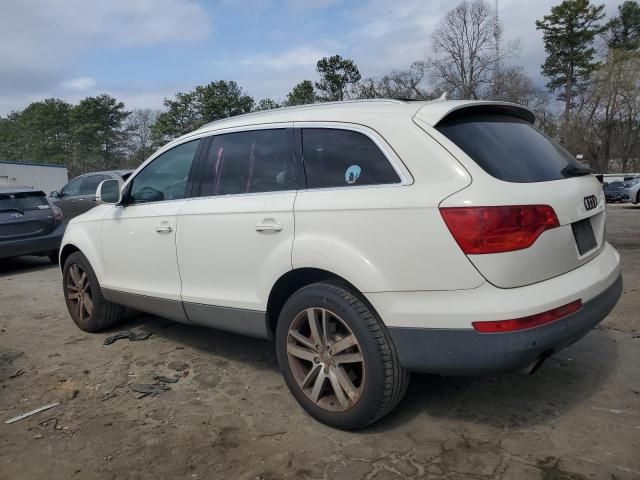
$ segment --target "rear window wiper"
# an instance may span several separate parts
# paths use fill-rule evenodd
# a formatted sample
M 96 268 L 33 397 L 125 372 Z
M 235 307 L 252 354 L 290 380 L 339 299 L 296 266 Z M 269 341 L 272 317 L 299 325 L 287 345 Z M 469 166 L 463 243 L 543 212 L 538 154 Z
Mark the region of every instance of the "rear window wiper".
M 566 177 L 571 177 L 588 175 L 592 173 L 591 169 L 585 166 L 581 166 L 573 165 L 569 164 L 561 170 L 561 174 Z
M 11 212 L 11 211 L 19 213 L 23 215 L 24 215 L 24 211 L 18 208 L 12 208 L 14 207 L 10 208 L 0 209 L 0 212 Z

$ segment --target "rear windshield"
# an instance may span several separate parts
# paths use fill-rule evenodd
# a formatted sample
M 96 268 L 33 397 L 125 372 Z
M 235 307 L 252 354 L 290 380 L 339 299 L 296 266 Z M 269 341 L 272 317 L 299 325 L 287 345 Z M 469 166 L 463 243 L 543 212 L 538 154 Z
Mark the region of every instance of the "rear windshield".
M 585 166 L 579 163 L 568 151 L 539 131 L 524 119 L 506 115 L 494 114 L 478 114 L 455 117 L 445 120 L 436 126 L 438 130 L 457 145 L 485 171 L 496 178 L 507 182 L 526 183 L 550 181 L 589 173 Z
M 43 192 L 21 192 L 17 193 L 0 193 L 0 212 L 5 211 L 22 211 L 35 210 L 41 208 L 48 207 L 48 203 Z

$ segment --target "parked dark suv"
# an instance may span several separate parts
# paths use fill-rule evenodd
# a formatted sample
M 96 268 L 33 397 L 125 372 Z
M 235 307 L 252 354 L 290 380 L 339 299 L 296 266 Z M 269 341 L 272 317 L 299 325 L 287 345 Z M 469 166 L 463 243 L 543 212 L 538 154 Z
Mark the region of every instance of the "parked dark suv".
M 48 256 L 53 263 L 58 263 L 58 251 L 64 232 L 63 216 L 61 210 L 50 202 L 43 191 L 26 187 L 0 187 L 0 259 L 29 255 Z
M 53 191 L 50 196 L 54 204 L 61 209 L 66 222 L 96 206 L 96 194 L 97 188 L 102 181 L 111 179 L 115 179 L 122 183 L 130 176 L 133 170 L 116 170 L 112 171 L 95 172 L 82 175 L 71 180 L 60 192 Z

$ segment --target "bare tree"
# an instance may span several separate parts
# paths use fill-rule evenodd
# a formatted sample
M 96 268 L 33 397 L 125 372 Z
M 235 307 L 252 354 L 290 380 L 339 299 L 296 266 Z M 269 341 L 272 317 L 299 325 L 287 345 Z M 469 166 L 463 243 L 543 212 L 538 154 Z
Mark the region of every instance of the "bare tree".
M 507 48 L 500 48 L 502 28 L 492 7 L 484 0 L 465 0 L 446 14 L 432 35 L 432 54 L 427 61 L 433 81 L 455 98 L 478 99 L 490 95 L 495 72 L 502 60 L 510 56 L 517 45 L 515 44 Z
M 613 165 L 615 170 L 626 171 L 637 157 L 640 128 L 640 56 L 635 52 L 610 49 L 607 54 L 606 60 L 602 65 L 591 77 L 589 84 L 579 96 L 576 109 L 576 127 L 568 138 L 568 143 L 574 150 L 583 149 L 591 166 L 599 172 L 608 172 Z
M 152 126 L 156 121 L 160 112 L 152 109 L 134 109 L 126 120 L 125 129 L 128 139 L 128 146 L 130 161 L 130 166 L 136 166 L 152 153 L 153 148 L 152 133 Z
M 405 70 L 396 70 L 377 78 L 368 78 L 359 83 L 356 88 L 356 94 L 358 98 L 392 98 L 422 100 L 433 98 L 433 94 L 428 90 L 425 80 L 427 70 L 427 66 L 425 62 L 418 61 L 413 63 L 409 69 Z

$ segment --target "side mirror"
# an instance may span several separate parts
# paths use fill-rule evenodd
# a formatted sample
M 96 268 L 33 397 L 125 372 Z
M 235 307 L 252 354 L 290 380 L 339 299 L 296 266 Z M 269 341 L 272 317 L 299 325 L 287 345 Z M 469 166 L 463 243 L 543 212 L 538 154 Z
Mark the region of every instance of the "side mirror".
M 60 196 L 59 192 L 57 191 L 53 191 L 50 193 L 50 197 L 53 198 L 59 198 Z
M 101 182 L 98 187 L 96 195 L 96 199 L 99 204 L 117 204 L 121 202 L 121 197 L 120 184 L 118 180 L 113 179 L 109 179 Z

